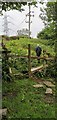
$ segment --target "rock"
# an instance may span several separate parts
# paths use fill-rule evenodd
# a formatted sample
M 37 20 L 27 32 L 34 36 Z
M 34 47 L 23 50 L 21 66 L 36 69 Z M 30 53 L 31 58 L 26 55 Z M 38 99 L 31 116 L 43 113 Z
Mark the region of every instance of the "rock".
M 48 81 L 45 81 L 43 82 L 46 86 L 51 87 L 55 87 L 55 86 L 52 82 Z
M 7 111 L 6 107 L 5 109 L 0 109 L 0 116 L 2 116 L 2 115 L 6 116 L 7 112 Z
M 45 94 L 53 94 L 52 91 L 52 89 L 51 88 L 47 88 Z
M 40 88 L 44 86 L 41 84 L 35 84 L 37 85 L 33 85 L 33 87 L 38 88 Z

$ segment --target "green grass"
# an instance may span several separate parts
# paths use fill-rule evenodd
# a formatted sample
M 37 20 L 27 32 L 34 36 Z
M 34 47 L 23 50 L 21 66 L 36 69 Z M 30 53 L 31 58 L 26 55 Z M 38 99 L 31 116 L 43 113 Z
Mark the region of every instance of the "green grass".
M 53 103 L 49 104 L 46 100 L 45 102 L 45 92 L 46 88 L 45 87 L 43 88 L 33 88 L 33 85 L 37 83 L 29 79 L 23 79 L 21 80 L 17 80 L 14 82 L 7 84 L 9 83 L 5 82 L 3 84 L 3 91 L 4 95 L 3 100 L 3 107 L 7 107 L 8 113 L 7 111 L 7 116 L 8 120 L 10 118 L 55 118 L 55 104 L 53 100 Z
M 31 44 L 31 54 L 33 55 L 37 55 L 35 53 L 35 49 L 38 43 L 41 47 L 43 51 L 43 49 L 44 49 L 52 55 L 55 55 L 54 50 L 54 46 L 52 46 L 48 45 L 49 40 L 48 42 L 48 40 L 34 39 L 22 38 L 21 37 L 18 41 L 17 39 L 15 40 L 8 41 L 6 42 L 6 46 L 7 46 L 9 50 L 11 50 L 12 53 L 21 54 L 22 51 L 24 55 L 25 54 L 28 54 L 28 44 Z
M 19 79 L 15 78 L 16 79 L 12 82 L 7 83 L 6 81 L 3 81 L 3 100 L 2 102 L 3 108 L 6 107 L 8 111 L 7 112 L 7 116 L 8 120 L 10 118 L 55 118 L 55 106 L 54 95 L 53 95 L 48 98 L 52 101 L 50 103 L 45 99 L 49 97 L 45 95 L 46 87 L 45 85 L 44 88 L 33 88 L 33 84 L 35 84 L 37 83 L 32 80 L 31 81 L 28 77 L 27 79 L 22 76 L 22 80 L 19 75 Z M 12 53 L 18 54 L 23 56 L 28 54 L 28 44 L 31 44 L 31 55 L 36 56 L 35 49 L 36 45 L 38 44 L 42 47 L 42 51 L 44 48 L 48 52 L 53 56 L 55 55 L 54 50 L 54 46 L 50 46 L 49 43 L 49 41 L 45 40 L 36 39 L 20 38 L 18 41 L 17 39 L 15 40 L 5 41 L 6 47 L 7 45 L 8 50 L 11 50 L 11 54 Z M 20 58 L 16 59 L 12 58 L 12 60 L 11 67 L 14 68 L 13 71 L 14 73 L 18 73 L 22 71 L 23 70 L 27 70 L 27 63 L 28 63 L 27 59 L 23 60 L 25 59 L 18 59 Z M 39 65 L 37 60 L 32 60 L 31 58 L 32 66 L 34 67 Z M 41 63 L 42 65 L 42 60 Z M 46 80 L 48 79 L 47 77 Z M 41 55 L 43 55 L 42 53 Z

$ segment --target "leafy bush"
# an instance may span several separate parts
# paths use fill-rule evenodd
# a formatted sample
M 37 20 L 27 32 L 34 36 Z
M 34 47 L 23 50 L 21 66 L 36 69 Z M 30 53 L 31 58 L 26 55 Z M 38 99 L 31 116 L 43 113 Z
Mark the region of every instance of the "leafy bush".
M 46 40 L 51 39 L 53 40 L 56 39 L 55 34 L 54 25 L 52 24 L 51 23 L 49 27 L 45 27 L 42 31 L 38 33 L 37 37 L 43 39 L 48 39 Z
M 3 48 L 2 55 L 2 79 L 8 81 L 12 81 L 12 77 L 10 72 L 10 68 L 11 64 L 9 58 L 9 56 L 8 56 L 10 52 L 11 51 L 7 51 L 9 50 L 4 46 Z
M 7 60 L 4 56 L 3 54 L 2 63 L 2 80 L 11 81 L 12 81 L 12 78 L 9 71 L 9 67 L 10 65 L 9 60 Z
M 52 64 L 50 63 L 46 70 L 46 76 L 48 77 L 55 78 L 55 67 L 53 62 Z

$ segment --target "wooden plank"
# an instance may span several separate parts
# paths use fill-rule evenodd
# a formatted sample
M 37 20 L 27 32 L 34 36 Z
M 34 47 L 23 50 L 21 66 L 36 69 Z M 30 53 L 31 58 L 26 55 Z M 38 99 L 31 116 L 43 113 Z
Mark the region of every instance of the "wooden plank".
M 28 46 L 28 73 L 29 71 L 28 75 L 29 73 L 29 79 L 31 76 L 31 47 L 29 43 Z
M 53 57 L 47 58 L 49 57 L 39 57 L 35 56 L 31 56 L 29 57 L 35 59 L 39 59 L 50 60 L 54 60 L 54 58 Z M 16 54 L 13 54 L 9 55 L 9 57 L 13 57 L 20 58 L 28 58 L 28 55 L 24 56 L 16 55 L 18 54 L 14 55 Z
M 54 60 L 54 58 L 52 57 L 48 58 L 45 58 L 45 60 Z
M 54 57 L 44 57 L 40 56 L 42 57 L 32 56 L 30 57 L 34 59 L 39 59 L 50 60 L 54 60 Z
M 43 66 L 42 64 L 41 66 L 34 68 L 31 69 L 31 72 L 39 71 L 40 70 L 48 66 L 48 65 Z
M 9 69 L 9 73 L 12 74 L 12 71 L 10 66 Z
M 8 56 L 10 57 L 21 58 L 28 58 L 28 55 L 24 56 L 16 55 L 12 54 Z
M 40 66 L 35 68 L 33 68 L 32 67 L 31 72 L 34 72 L 43 68 L 43 65 Z

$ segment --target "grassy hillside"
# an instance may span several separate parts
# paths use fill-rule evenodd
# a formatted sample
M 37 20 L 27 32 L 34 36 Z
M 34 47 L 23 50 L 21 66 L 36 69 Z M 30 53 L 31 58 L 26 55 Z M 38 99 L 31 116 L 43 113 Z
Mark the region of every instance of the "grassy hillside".
M 36 49 L 37 44 L 39 44 L 40 45 L 42 49 L 42 53 L 41 56 L 43 56 L 43 50 L 45 50 L 49 53 L 50 53 L 51 56 L 54 56 L 55 54 L 54 49 L 54 45 L 52 46 L 48 43 L 51 41 L 47 40 L 35 39 L 24 38 L 20 38 L 18 41 L 17 39 L 15 40 L 6 41 L 6 43 L 5 43 L 7 48 L 8 48 L 9 51 L 10 49 L 12 54 L 17 54 L 21 56 L 28 55 L 28 44 L 32 45 L 31 46 L 31 55 L 36 56 L 35 47 Z M 23 59 L 19 58 L 18 59 L 14 58 L 12 58 L 13 60 L 12 59 L 13 63 L 14 64 L 11 64 L 12 69 L 14 66 L 14 70 L 12 70 L 14 74 L 15 73 L 21 72 L 28 71 L 28 59 L 27 58 Z M 39 65 L 37 59 L 31 59 L 31 67 L 36 67 L 41 65 L 42 63 L 43 65 L 43 61 L 42 59 L 40 64 Z
M 47 118 L 55 118 L 55 88 L 52 87 L 53 93 L 52 95 L 46 95 L 45 92 L 47 87 L 45 84 L 43 88 L 34 88 L 33 85 L 36 84 L 37 84 L 37 82 L 32 80 L 33 79 L 30 79 L 25 75 L 28 70 L 28 59 L 26 58 L 24 59 L 11 57 L 13 58 L 8 61 L 10 61 L 9 64 L 12 69 L 12 72 L 16 74 L 17 73 L 19 73 L 19 76 L 17 77 L 16 78 L 13 74 L 14 81 L 8 83 L 5 79 L 5 81 L 3 81 L 3 98 L 2 105 L 4 109 L 6 107 L 8 111 L 7 112 L 7 120 L 8 120 L 11 119 L 9 120 L 20 118 L 44 118 L 42 119 Z M 35 48 L 38 43 L 41 47 L 43 51 L 44 48 L 48 52 L 53 56 L 55 55 L 54 50 L 54 46 L 51 46 L 49 43 L 49 41 L 37 39 L 20 38 L 18 41 L 17 39 L 15 40 L 5 41 L 6 47 L 9 49 L 7 50 L 11 50 L 12 55 L 13 53 L 18 54 L 24 56 L 22 55 L 27 55 L 28 53 L 28 44 L 31 44 L 31 55 L 36 56 L 35 49 Z M 36 59 L 32 60 L 31 58 L 31 62 L 33 67 L 38 66 L 43 63 L 42 59 L 40 64 L 39 65 L 37 59 L 35 60 Z M 45 80 L 52 81 L 54 84 L 54 79 L 49 77 L 44 77 L 43 75 L 43 77 Z M 41 72 L 39 73 L 37 71 L 38 79 L 40 74 L 41 79 L 42 78 L 42 74 Z M 40 55 L 43 56 L 43 54 Z M 25 74 L 24 72 L 25 70 Z
M 32 55 L 33 53 L 35 55 L 34 51 L 35 53 L 35 48 L 37 45 L 38 44 L 41 46 L 42 50 L 44 49 L 52 55 L 56 54 L 54 52 L 54 46 L 52 46 L 48 43 L 51 41 L 47 40 L 35 39 L 24 38 L 20 38 L 18 41 L 17 39 L 15 40 L 7 41 L 6 45 L 8 48 L 9 49 L 13 52 L 12 53 L 22 54 L 20 53 L 23 52 L 24 54 L 28 54 L 27 53 L 28 44 L 31 44 Z

